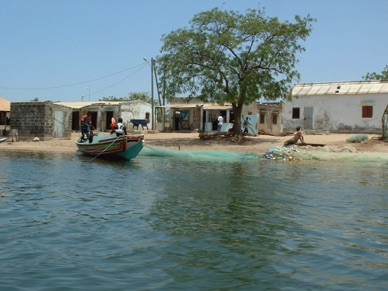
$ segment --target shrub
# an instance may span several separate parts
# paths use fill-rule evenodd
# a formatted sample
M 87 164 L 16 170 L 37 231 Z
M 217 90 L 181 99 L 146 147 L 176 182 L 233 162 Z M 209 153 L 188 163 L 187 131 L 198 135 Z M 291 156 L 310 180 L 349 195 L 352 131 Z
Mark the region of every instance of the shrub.
M 356 134 L 358 135 L 353 135 L 346 140 L 349 143 L 360 143 L 365 141 L 368 140 L 368 136 L 365 134 Z

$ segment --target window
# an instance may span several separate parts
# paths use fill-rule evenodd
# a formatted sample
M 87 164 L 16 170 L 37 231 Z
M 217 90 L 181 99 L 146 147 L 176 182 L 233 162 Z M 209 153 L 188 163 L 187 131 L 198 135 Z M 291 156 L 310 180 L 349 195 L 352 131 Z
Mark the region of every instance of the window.
M 260 124 L 264 124 L 265 122 L 265 112 L 260 112 L 260 116 L 259 114 L 260 120 Z
M 276 125 L 277 123 L 278 118 L 278 114 L 273 114 L 272 117 L 272 124 Z
M 299 107 L 296 107 L 292 108 L 292 119 L 300 119 L 300 109 Z
M 362 106 L 362 118 L 372 118 L 373 116 L 373 106 Z

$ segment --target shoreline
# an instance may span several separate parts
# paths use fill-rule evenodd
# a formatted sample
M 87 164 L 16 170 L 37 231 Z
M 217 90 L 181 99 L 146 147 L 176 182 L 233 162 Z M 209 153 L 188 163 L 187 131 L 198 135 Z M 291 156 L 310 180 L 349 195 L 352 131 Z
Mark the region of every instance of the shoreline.
M 220 137 L 211 139 L 199 139 L 199 133 L 174 133 L 152 132 L 136 132 L 144 134 L 145 142 L 145 146 L 155 146 L 178 150 L 203 151 L 224 151 L 242 153 L 249 153 L 264 154 L 269 147 L 276 146 L 283 146 L 284 141 L 290 138 L 290 135 L 284 136 L 259 135 L 257 136 L 246 136 L 243 142 L 239 144 L 233 139 Z M 316 144 L 324 144 L 324 147 L 303 146 L 299 146 L 300 149 L 309 152 L 348 152 L 356 154 L 369 153 L 388 155 L 388 143 L 379 139 L 379 136 L 374 134 L 368 134 L 368 141 L 361 143 L 348 143 L 346 140 L 355 134 L 333 134 L 314 135 L 304 135 L 305 142 Z M 59 152 L 77 152 L 77 147 L 74 141 L 79 137 L 79 133 L 73 133 L 70 140 L 56 139 L 48 141 L 21 141 L 15 142 L 7 141 L 0 143 L 0 150 L 5 151 L 36 151 Z

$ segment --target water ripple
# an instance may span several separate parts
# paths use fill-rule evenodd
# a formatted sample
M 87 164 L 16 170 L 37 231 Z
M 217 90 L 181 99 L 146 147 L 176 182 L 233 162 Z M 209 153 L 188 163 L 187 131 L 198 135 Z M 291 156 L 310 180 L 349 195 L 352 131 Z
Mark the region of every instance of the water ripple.
M 238 161 L 233 159 L 225 163 L 212 163 L 202 160 L 145 156 L 130 163 L 111 163 L 96 160 L 91 163 L 82 158 L 68 155 L 52 156 L 15 154 L 0 159 L 0 216 L 0 288 L 6 290 L 52 290 L 56 289 L 83 290 L 166 290 L 195 289 L 256 290 L 260 289 L 313 290 L 317 289 L 330 290 L 382 290 L 387 284 L 388 231 L 387 222 L 388 203 L 385 165 L 379 166 L 305 162 L 274 162 L 263 160 Z

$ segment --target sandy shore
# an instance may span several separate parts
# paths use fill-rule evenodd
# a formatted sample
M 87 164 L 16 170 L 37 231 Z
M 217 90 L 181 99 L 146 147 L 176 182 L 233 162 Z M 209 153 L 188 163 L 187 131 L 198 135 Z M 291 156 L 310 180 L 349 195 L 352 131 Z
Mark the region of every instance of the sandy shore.
M 198 133 L 175 133 L 143 132 L 145 137 L 145 145 L 151 147 L 156 146 L 179 150 L 186 150 L 227 151 L 243 153 L 265 153 L 266 149 L 272 146 L 282 146 L 284 142 L 292 136 L 273 136 L 267 135 L 251 136 L 247 136 L 242 143 L 238 144 L 234 140 L 222 138 L 206 139 L 200 139 Z M 368 135 L 368 140 L 363 143 L 348 143 L 346 140 L 354 134 L 332 134 L 310 135 L 304 134 L 305 142 L 310 143 L 325 144 L 325 147 L 314 147 L 308 146 L 303 148 L 310 151 L 340 152 L 373 153 L 383 153 L 388 154 L 388 143 L 380 140 L 378 135 Z M 78 151 L 74 140 L 79 137 L 79 133 L 72 133 L 72 140 L 64 140 L 56 139 L 49 141 L 21 141 L 15 142 L 7 141 L 0 143 L 0 150 L 37 151 L 72 152 Z

